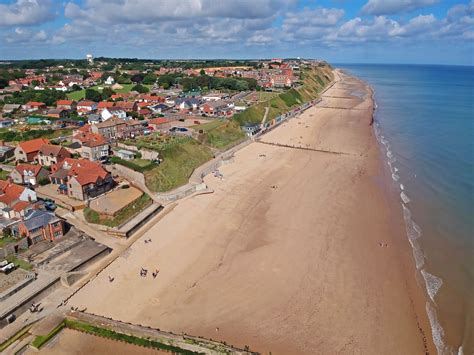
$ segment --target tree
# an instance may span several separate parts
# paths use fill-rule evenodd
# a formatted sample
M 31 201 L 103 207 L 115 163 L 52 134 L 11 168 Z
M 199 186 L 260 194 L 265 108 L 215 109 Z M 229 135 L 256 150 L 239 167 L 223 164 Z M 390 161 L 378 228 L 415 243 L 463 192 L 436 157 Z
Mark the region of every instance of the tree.
M 108 100 L 115 92 L 109 87 L 105 87 L 102 91 L 102 100 Z
M 157 79 L 157 78 L 156 74 L 153 73 L 149 73 L 145 75 L 142 82 L 143 84 L 147 84 L 150 85 L 155 83 Z
M 136 91 L 140 93 L 145 93 L 149 92 L 149 89 L 146 87 L 142 85 L 138 84 L 134 86 L 133 86 L 131 90 L 134 91 Z
M 140 74 L 135 74 L 130 78 L 132 82 L 137 83 L 142 83 L 143 79 L 144 79 L 144 75 L 139 73 Z
M 200 70 L 200 75 L 203 76 L 206 74 L 205 70 L 203 69 Z
M 85 94 L 85 99 L 97 102 L 102 100 L 102 96 L 101 93 L 93 89 L 86 89 Z

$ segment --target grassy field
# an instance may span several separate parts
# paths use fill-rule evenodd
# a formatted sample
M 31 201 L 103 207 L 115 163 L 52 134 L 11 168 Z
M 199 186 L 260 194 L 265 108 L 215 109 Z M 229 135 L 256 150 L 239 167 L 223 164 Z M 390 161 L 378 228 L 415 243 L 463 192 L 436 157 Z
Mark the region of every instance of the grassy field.
M 82 89 L 82 90 L 71 92 L 67 94 L 68 99 L 78 101 L 84 99 L 86 89 Z M 114 92 L 119 93 L 126 93 L 130 92 L 132 88 L 136 84 L 120 84 L 123 88 L 121 89 L 115 89 Z M 104 87 L 106 87 L 106 85 L 96 85 L 89 88 L 101 92 Z M 152 85 L 143 85 L 143 86 L 147 87 L 151 90 Z
M 31 345 L 37 349 L 39 349 L 61 331 L 65 326 L 65 322 L 62 322 L 54 328 L 51 332 L 45 335 L 39 335 L 32 341 Z
M 5 236 L 7 237 L 0 237 L 0 248 L 5 246 L 15 241 L 16 239 L 14 237 L 10 236 Z
M 0 132 L 0 140 L 9 142 L 16 141 L 24 141 L 39 138 L 43 138 L 52 139 L 57 138 L 63 136 L 68 136 L 72 134 L 73 128 L 65 128 L 63 129 L 54 130 L 52 129 L 47 129 L 31 130 L 23 132 L 19 131 Z
M 100 224 L 105 225 L 109 227 L 115 227 L 120 225 L 127 221 L 136 215 L 152 203 L 151 197 L 144 193 L 143 195 L 123 209 L 115 216 L 112 218 L 101 218 L 99 214 L 95 211 L 88 207 L 85 208 L 83 212 L 85 218 L 87 222 L 96 224 Z
M 215 148 L 220 149 L 224 149 L 229 146 L 245 139 L 246 135 L 245 134 L 237 123 L 232 121 L 215 120 L 205 124 L 192 126 L 195 130 L 203 130 L 204 132 L 200 138 L 201 142 Z
M 194 170 L 196 168 L 212 158 L 213 156 L 210 149 L 196 141 L 191 139 L 180 144 L 172 145 L 160 152 L 160 158 L 164 159 L 160 165 L 151 170 L 149 170 L 144 173 L 147 186 L 151 191 L 162 192 L 171 190 L 187 183 L 189 178 Z
M 319 67 L 314 69 L 306 71 L 302 73 L 302 85 L 297 89 L 291 89 L 272 97 L 268 95 L 268 100 L 250 107 L 243 112 L 234 115 L 234 119 L 241 125 L 250 124 L 256 124 L 262 121 L 266 106 L 271 107 L 266 121 L 272 120 L 283 113 L 287 112 L 292 108 L 318 97 L 318 95 L 332 79 L 332 75 L 329 67 Z M 271 94 L 275 95 L 275 93 L 261 93 L 263 94 Z

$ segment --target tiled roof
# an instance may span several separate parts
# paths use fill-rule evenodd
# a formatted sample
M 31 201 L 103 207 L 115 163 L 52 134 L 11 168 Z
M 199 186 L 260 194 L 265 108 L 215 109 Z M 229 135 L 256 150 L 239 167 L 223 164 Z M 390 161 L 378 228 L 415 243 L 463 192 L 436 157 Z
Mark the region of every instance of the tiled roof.
M 25 164 L 18 164 L 17 166 L 16 164 L 15 170 L 19 172 L 22 175 L 24 175 L 24 172 L 27 171 L 32 171 L 36 177 L 42 168 L 42 166 L 41 165 Z
M 49 142 L 49 140 L 42 138 L 39 138 L 27 141 L 26 141 L 19 143 L 20 148 L 26 153 L 30 153 L 39 151 L 42 145 L 50 143 Z

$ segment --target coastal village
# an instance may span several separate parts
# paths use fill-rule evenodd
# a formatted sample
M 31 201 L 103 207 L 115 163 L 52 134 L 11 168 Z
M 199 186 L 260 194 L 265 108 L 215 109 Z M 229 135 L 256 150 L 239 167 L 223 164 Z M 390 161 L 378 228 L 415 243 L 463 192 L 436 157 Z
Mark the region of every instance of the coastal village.
M 88 55 L 86 60 L 55 63 L 17 63 L 9 69 L 7 63 L 0 70 L 0 205 L 2 212 L 0 219 L 0 327 L 15 323 L 16 318 L 28 313 L 35 319 L 41 319 L 46 313 L 31 301 L 39 302 L 48 289 L 56 289 L 58 283 L 65 285 L 62 294 L 86 281 L 87 268 L 125 250 L 137 232 L 148 222 L 159 217 L 170 203 L 184 197 L 207 190 L 202 178 L 211 173 L 222 178 L 218 167 L 237 150 L 267 131 L 315 104 L 321 91 L 331 80 L 330 68 L 325 62 L 296 59 L 276 59 L 246 62 L 169 62 L 165 63 L 113 61 Z M 142 269 L 139 274 L 146 278 L 148 270 Z M 155 279 L 159 272 L 158 268 L 152 274 Z

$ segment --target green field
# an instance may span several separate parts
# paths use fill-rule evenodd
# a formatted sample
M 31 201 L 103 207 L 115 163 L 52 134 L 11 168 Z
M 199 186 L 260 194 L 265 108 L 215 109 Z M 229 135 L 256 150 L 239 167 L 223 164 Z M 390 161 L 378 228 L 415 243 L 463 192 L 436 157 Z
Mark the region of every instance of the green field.
M 189 140 L 183 143 L 170 146 L 160 152 L 160 158 L 164 159 L 160 165 L 144 173 L 147 186 L 151 191 L 158 192 L 163 192 L 171 190 L 187 183 L 189 178 L 194 170 L 205 162 L 210 160 L 213 156 L 210 149 L 206 146 L 201 144 L 194 140 Z
M 231 145 L 243 140 L 247 137 L 245 134 L 237 123 L 232 121 L 222 120 L 216 120 L 203 124 L 190 127 L 196 130 L 202 130 L 203 134 L 198 138 L 201 142 L 214 148 L 220 149 L 224 149 Z
M 71 92 L 67 94 L 68 99 L 78 101 L 84 99 L 86 89 L 82 89 L 82 90 Z M 130 92 L 132 88 L 136 84 L 118 84 L 124 87 L 123 88 L 114 90 L 117 93 L 125 93 Z M 106 87 L 106 85 L 96 85 L 89 88 L 101 92 L 104 87 Z M 146 87 L 150 88 L 151 90 L 152 85 L 142 85 Z
M 0 180 L 7 180 L 10 173 L 9 171 L 4 170 L 0 169 Z

